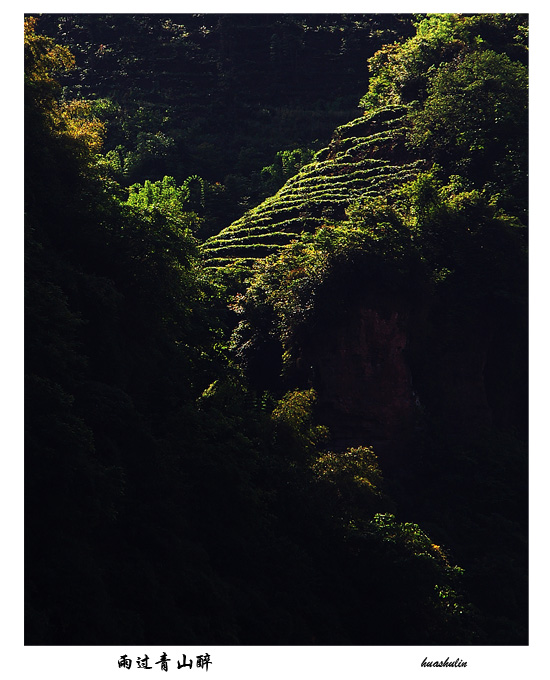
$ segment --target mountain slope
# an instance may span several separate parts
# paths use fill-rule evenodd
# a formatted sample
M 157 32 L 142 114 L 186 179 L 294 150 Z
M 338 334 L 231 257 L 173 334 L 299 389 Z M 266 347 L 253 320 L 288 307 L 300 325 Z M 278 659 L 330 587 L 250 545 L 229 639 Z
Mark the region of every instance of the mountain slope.
M 240 316 L 232 341 L 233 352 L 255 389 L 281 395 L 297 389 L 316 391 L 316 420 L 330 431 L 329 447 L 342 456 L 348 447 L 372 446 L 400 510 L 428 525 L 435 540 L 449 546 L 469 575 L 475 603 L 484 613 L 487 638 L 496 644 L 524 644 L 527 637 L 527 229 L 527 73 L 526 18 L 519 15 L 431 15 L 417 24 L 417 36 L 403 43 L 388 45 L 374 57 L 369 91 L 362 101 L 366 114 L 337 129 L 330 144 L 276 194 L 204 244 L 203 257 L 210 270 L 240 275 L 234 309 Z
M 204 243 L 203 252 L 208 267 L 218 267 L 241 262 L 247 263 L 276 251 L 296 238 L 304 231 L 313 231 L 319 227 L 346 219 L 346 209 L 358 198 L 376 197 L 416 177 L 424 162 L 412 158 L 405 150 L 406 118 L 407 106 L 389 106 L 360 117 L 336 129 L 329 146 L 316 154 L 314 162 L 305 166 L 276 193 Z

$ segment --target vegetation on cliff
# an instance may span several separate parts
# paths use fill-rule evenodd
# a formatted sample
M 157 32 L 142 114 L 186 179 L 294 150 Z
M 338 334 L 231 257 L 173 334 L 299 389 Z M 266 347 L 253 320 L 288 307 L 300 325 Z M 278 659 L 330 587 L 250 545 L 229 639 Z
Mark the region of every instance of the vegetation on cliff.
M 46 16 L 25 21 L 26 397 L 25 522 L 26 644 L 493 644 L 526 644 L 526 361 L 526 147 L 527 29 L 524 15 L 404 17 L 397 15 L 102 15 Z M 393 405 L 365 413 L 352 434 L 362 440 L 343 445 L 333 431 L 325 365 L 315 364 L 325 339 L 360 319 L 369 356 L 343 349 L 346 370 L 370 377 L 394 359 L 393 328 L 406 340 L 401 365 L 399 393 L 415 407 L 398 432 L 377 422 Z M 342 103 L 362 97 L 359 118 Z M 370 82 L 356 65 L 370 56 Z

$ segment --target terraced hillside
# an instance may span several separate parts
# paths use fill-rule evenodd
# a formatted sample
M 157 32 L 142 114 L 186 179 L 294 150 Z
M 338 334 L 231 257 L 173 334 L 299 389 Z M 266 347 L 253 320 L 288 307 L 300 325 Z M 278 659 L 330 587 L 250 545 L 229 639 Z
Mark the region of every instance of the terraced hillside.
M 239 262 L 245 264 L 266 256 L 292 241 L 302 231 L 313 231 L 318 227 L 345 219 L 345 209 L 355 200 L 369 196 L 377 196 L 396 185 L 413 179 L 422 165 L 422 161 L 413 159 L 406 151 L 404 145 L 406 106 L 391 106 L 360 117 L 336 129 L 330 145 L 317 153 L 313 162 L 305 166 L 276 193 L 206 242 L 203 247 L 206 267 L 222 267 Z

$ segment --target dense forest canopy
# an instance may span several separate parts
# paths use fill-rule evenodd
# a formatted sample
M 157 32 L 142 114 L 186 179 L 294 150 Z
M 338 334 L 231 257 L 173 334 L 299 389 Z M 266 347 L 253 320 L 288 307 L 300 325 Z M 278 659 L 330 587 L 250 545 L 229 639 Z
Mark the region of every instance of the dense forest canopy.
M 527 16 L 519 14 L 178 14 L 45 14 L 25 18 L 25 621 L 27 645 L 245 644 L 280 645 L 527 644 Z

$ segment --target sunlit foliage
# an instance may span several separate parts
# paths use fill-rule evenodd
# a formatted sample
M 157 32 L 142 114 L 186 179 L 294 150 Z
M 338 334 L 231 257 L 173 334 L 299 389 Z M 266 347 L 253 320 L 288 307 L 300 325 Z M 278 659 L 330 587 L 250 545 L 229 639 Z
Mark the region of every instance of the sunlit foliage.
M 452 15 L 417 17 L 417 35 L 407 40 L 409 20 L 397 20 L 405 39 L 375 54 L 366 114 L 337 127 L 331 142 L 313 155 L 308 140 L 288 144 L 271 165 L 259 142 L 271 117 L 312 119 L 310 108 L 264 109 L 256 122 L 260 131 L 238 154 L 224 183 L 203 180 L 200 166 L 215 174 L 236 147 L 223 143 L 237 117 L 221 115 L 237 101 L 242 114 L 250 105 L 239 82 L 272 84 L 249 54 L 261 54 L 260 43 L 234 43 L 235 35 L 255 40 L 272 19 L 225 16 L 194 31 L 176 20 L 135 15 L 60 18 L 81 58 L 86 50 L 73 38 L 88 25 L 110 38 L 93 52 L 102 74 L 143 94 L 134 81 L 146 60 L 127 45 L 151 46 L 172 54 L 158 74 L 154 58 L 145 78 L 153 98 L 176 97 L 161 84 L 181 77 L 183 62 L 204 66 L 180 111 L 203 111 L 204 81 L 217 72 L 209 130 L 198 116 L 173 127 L 172 111 L 140 99 L 129 117 L 114 96 L 73 100 L 56 83 L 57 74 L 75 65 L 67 49 L 36 33 L 37 20 L 26 20 L 26 465 L 27 641 L 32 644 L 169 644 L 183 637 L 194 644 L 456 644 L 522 641 L 525 522 L 523 498 L 524 451 L 509 422 L 514 420 L 510 386 L 522 384 L 517 325 L 526 299 L 522 135 L 512 142 L 512 131 L 525 127 L 526 21 L 519 15 Z M 391 313 L 395 302 L 410 311 L 405 359 L 423 402 L 398 465 L 387 475 L 382 442 L 339 446 L 322 420 L 323 388 L 302 350 L 366 304 L 377 306 L 382 300 Z M 493 386 L 494 429 L 472 443 L 469 432 L 452 430 L 444 416 L 462 403 L 444 369 L 455 358 L 458 371 L 472 370 L 462 347 L 486 340 L 472 333 L 481 319 L 490 326 L 480 381 Z M 273 74 L 293 63 L 304 83 L 298 56 L 331 34 L 331 49 L 345 54 L 356 36 L 382 19 L 360 20 L 342 14 L 340 32 L 328 15 L 313 29 L 310 18 L 278 20 L 266 59 Z M 200 246 L 198 236 L 222 222 L 229 226 Z M 239 48 L 219 56 L 214 37 Z M 251 209 L 263 186 L 278 192 Z M 141 40 L 124 40 L 124 27 L 133 27 Z M 109 151 L 102 156 L 102 140 L 111 133 Z M 174 161 L 192 138 L 189 155 Z M 297 34 L 281 35 L 282 26 L 292 26 Z

